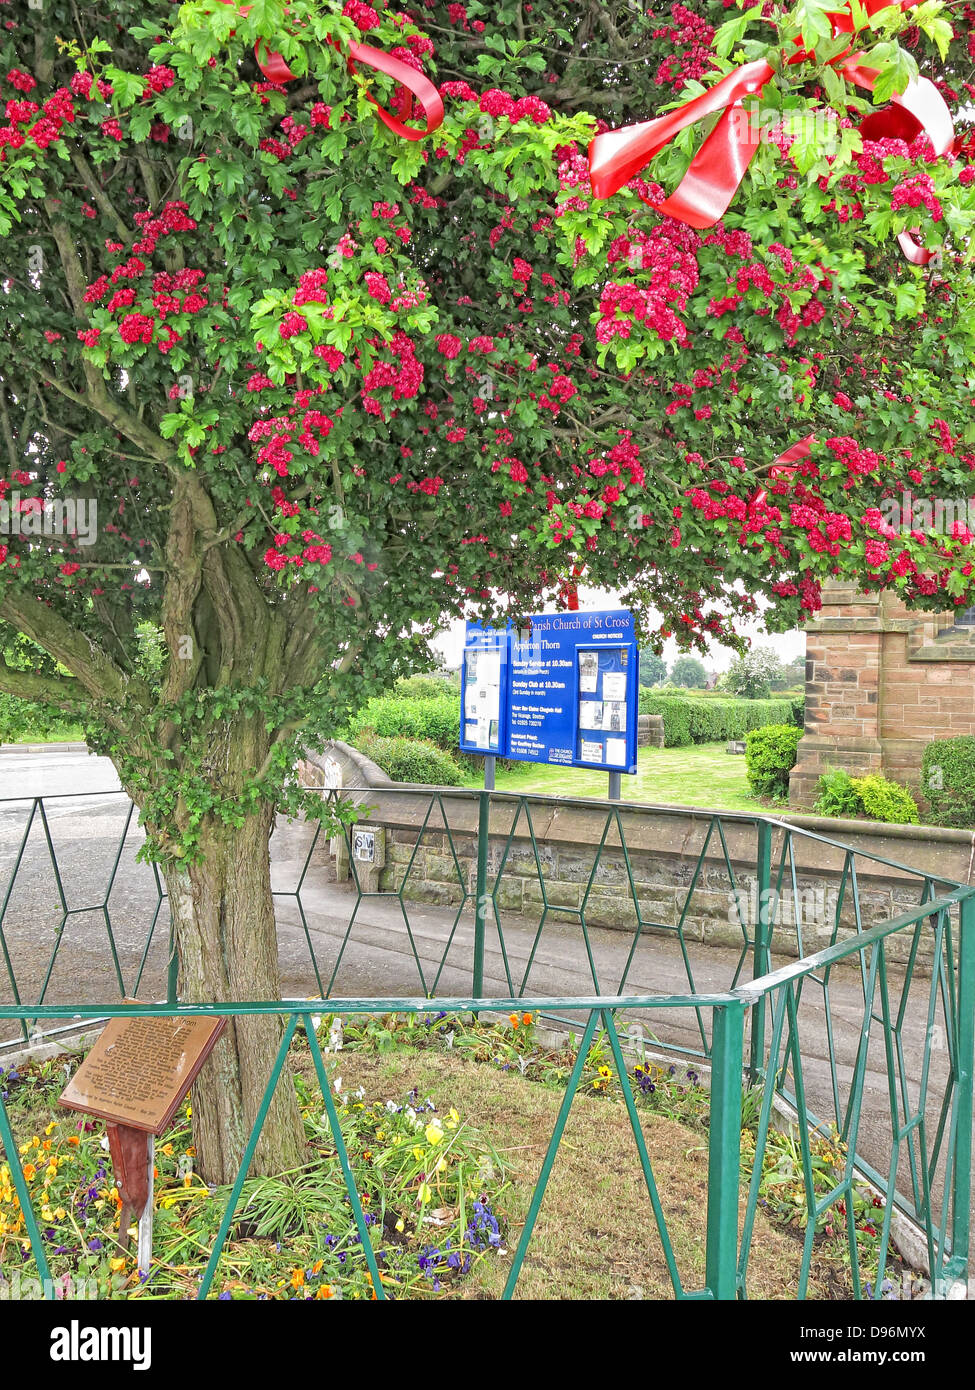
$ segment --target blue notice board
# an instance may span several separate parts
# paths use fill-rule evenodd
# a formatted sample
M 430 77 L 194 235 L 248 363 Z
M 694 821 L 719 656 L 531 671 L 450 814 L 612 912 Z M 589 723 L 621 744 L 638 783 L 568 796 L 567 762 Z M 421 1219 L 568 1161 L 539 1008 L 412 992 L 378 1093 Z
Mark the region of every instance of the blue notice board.
M 638 656 L 633 617 L 626 609 L 603 612 L 566 612 L 531 616 L 517 629 L 510 625 L 506 632 L 487 630 L 469 623 L 462 680 L 461 749 L 470 752 L 497 754 L 517 760 L 590 768 L 634 774 L 637 769 Z M 497 687 L 493 685 L 495 669 L 500 672 Z M 492 692 L 496 687 L 499 696 L 496 708 Z M 483 652 L 490 653 L 486 667 Z
M 462 751 L 487 755 L 503 755 L 507 730 L 507 684 L 510 641 L 507 631 L 487 629 L 468 623 L 461 681 L 461 723 L 460 746 Z

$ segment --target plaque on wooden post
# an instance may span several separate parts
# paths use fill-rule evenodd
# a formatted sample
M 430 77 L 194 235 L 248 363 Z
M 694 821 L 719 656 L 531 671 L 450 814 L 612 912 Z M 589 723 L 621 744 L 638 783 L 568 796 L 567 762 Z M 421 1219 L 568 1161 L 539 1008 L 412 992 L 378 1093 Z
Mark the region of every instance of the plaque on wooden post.
M 127 1126 L 160 1136 L 169 1126 L 179 1106 L 227 1024 L 226 1018 L 152 1016 L 111 1019 L 59 1098 L 60 1104 L 101 1118 L 114 1124 Z
M 155 1136 L 163 1134 L 226 1026 L 227 1018 L 149 1016 L 117 1018 L 110 1021 L 60 1096 L 60 1105 L 105 1119 L 118 1192 L 121 1199 L 120 1234 L 124 1234 L 133 1215 L 139 1222 L 139 1271 L 148 1274 L 152 1227 L 152 1179 Z

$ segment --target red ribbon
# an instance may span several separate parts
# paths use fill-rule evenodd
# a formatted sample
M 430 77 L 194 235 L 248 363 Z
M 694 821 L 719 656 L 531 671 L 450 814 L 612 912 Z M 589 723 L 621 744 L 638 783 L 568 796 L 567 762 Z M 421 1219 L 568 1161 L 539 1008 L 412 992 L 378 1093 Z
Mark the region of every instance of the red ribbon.
M 409 117 L 412 113 L 414 99 L 418 102 L 426 117 L 426 128 L 409 127 L 396 115 L 382 107 L 370 92 L 365 93 L 376 107 L 380 120 L 397 135 L 408 140 L 421 140 L 442 125 L 445 113 L 443 102 L 434 84 L 423 74 L 401 60 L 368 45 L 352 41 L 348 44 L 347 65 L 349 73 L 355 73 L 358 65 L 370 67 L 395 79 L 402 89 L 400 107 L 403 115 Z M 293 80 L 295 76 L 280 53 L 272 50 L 260 40 L 255 46 L 255 60 L 268 81 L 279 84 Z M 239 6 L 240 15 L 246 15 L 252 6 Z M 336 40 L 329 40 L 331 45 L 341 52 L 341 44 Z M 236 0 L 220 0 L 225 4 L 235 4 Z
M 770 478 L 789 476 L 796 472 L 799 461 L 809 456 L 813 447 L 817 441 L 815 435 L 809 435 L 779 455 L 769 469 Z M 767 497 L 767 489 L 761 488 L 755 492 L 750 500 L 750 505 L 755 506 L 763 504 Z
M 760 94 L 775 72 L 765 59 L 747 63 L 719 80 L 711 89 L 659 118 L 595 136 L 589 147 L 590 182 L 595 198 L 608 198 L 643 170 L 679 132 L 706 116 L 722 113 L 714 128 L 702 144 L 673 195 L 652 207 L 699 230 L 713 225 L 722 218 L 737 191 L 761 138 L 741 108 L 744 97 Z M 866 139 L 897 138 L 911 140 L 921 131 L 927 134 L 937 155 L 946 155 L 953 146 L 954 132 L 950 111 L 934 84 L 926 78 L 917 78 L 886 107 L 866 115 L 859 128 Z M 872 92 L 879 73 L 861 65 L 856 55 L 846 54 L 834 60 L 834 67 L 851 82 Z M 925 264 L 936 254 L 919 247 L 906 231 L 897 237 L 907 258 L 915 264 Z M 850 13 L 832 13 L 833 35 L 854 31 Z M 888 0 L 867 0 L 866 9 L 869 14 L 884 7 Z M 807 55 L 799 51 L 788 62 L 801 62 Z M 909 8 L 915 0 L 901 0 L 902 8 Z
M 585 566 L 581 564 L 577 564 L 572 567 L 571 577 L 560 586 L 560 597 L 564 598 L 567 611 L 579 611 L 579 603 L 578 586 L 575 581 L 583 575 Z

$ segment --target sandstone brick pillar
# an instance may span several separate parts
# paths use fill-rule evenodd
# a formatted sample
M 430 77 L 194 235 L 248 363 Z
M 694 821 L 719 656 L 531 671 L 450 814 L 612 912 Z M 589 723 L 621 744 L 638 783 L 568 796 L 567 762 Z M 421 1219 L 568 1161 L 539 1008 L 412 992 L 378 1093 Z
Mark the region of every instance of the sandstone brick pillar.
M 936 738 L 975 733 L 975 631 L 967 614 L 910 612 L 894 594 L 864 595 L 848 584 L 824 585 L 822 612 L 807 630 L 806 723 L 797 763 L 790 780 L 790 803 L 797 808 L 810 808 L 815 799 L 818 777 L 829 768 L 842 768 L 857 776 L 876 771 L 907 785 L 919 796 L 921 761 L 926 744 Z
M 799 758 L 790 778 L 790 805 L 809 808 L 816 797 L 816 785 L 821 774 L 830 768 L 841 768 L 857 776 L 882 769 L 883 759 L 880 731 L 880 692 L 884 626 L 879 597 L 860 594 L 852 585 L 824 585 L 821 616 L 807 628 L 805 734 L 799 745 Z

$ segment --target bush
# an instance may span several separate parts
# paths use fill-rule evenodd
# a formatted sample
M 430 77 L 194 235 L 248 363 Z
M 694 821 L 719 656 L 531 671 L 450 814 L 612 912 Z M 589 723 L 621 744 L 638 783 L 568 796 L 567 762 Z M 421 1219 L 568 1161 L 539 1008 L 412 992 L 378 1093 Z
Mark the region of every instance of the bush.
M 429 785 L 454 786 L 463 784 L 462 769 L 451 756 L 429 741 L 409 738 L 371 736 L 363 734 L 355 743 L 358 750 L 373 761 L 394 781 Z
M 794 704 L 788 700 L 751 701 L 727 696 L 716 697 L 702 693 L 671 695 L 648 690 L 641 690 L 639 700 L 640 713 L 663 715 L 665 745 L 669 748 L 686 746 L 690 744 L 741 739 L 750 731 L 771 724 L 788 724 L 794 720 Z
M 429 674 L 399 678 L 394 685 L 394 696 L 398 698 L 431 699 L 447 696 L 454 699 L 459 699 L 460 689 L 459 675 L 456 679 L 447 675 Z
M 797 748 L 803 732 L 790 724 L 771 724 L 748 732 L 746 739 L 746 767 L 748 783 L 753 792 L 761 796 L 788 796 L 789 774 L 797 759 Z
M 860 778 L 853 778 L 843 770 L 831 770 L 821 776 L 818 785 L 819 795 L 813 809 L 820 815 L 849 817 L 861 815 L 873 820 L 895 824 L 919 824 L 918 808 L 910 792 L 898 783 L 877 774 L 870 774 Z
M 458 749 L 460 732 L 460 706 L 459 693 L 430 698 L 386 696 L 372 698 L 350 722 L 347 732 L 348 741 L 361 749 L 360 739 L 367 731 L 384 738 L 426 740 L 445 752 L 452 753 Z
M 44 703 L 34 703 L 15 696 L 0 693 L 0 743 L 64 741 L 74 741 L 83 739 L 82 728 L 70 715 Z
M 852 777 L 844 770 L 837 769 L 828 771 L 819 778 L 817 789 L 819 793 L 813 809 L 817 814 L 834 817 L 854 817 L 862 813 L 862 803 Z
M 922 765 L 922 790 L 930 806 L 929 820 L 936 825 L 969 829 L 975 828 L 975 739 L 970 735 L 931 741 L 925 749 Z
M 872 774 L 852 780 L 862 804 L 865 815 L 870 819 L 897 824 L 919 824 L 919 815 L 917 805 L 909 791 L 898 783 L 876 774 Z

